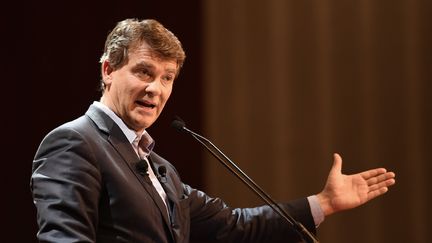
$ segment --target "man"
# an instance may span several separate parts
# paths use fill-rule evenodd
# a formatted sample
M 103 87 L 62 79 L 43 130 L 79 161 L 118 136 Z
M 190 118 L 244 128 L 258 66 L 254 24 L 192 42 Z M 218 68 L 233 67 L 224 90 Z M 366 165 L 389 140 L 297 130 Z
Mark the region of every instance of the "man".
M 42 141 L 34 159 L 31 187 L 37 211 L 39 230 L 37 235 L 40 242 L 188 242 L 190 238 L 224 242 L 295 242 L 301 240 L 295 230 L 267 206 L 245 209 L 231 209 L 219 198 L 211 198 L 204 193 L 181 182 L 178 173 L 172 165 L 153 151 L 154 141 L 146 131 L 156 120 L 161 113 L 171 93 L 174 82 L 186 57 L 179 40 L 172 33 L 155 20 L 143 20 L 127 19 L 118 23 L 107 38 L 101 62 L 102 82 L 102 96 L 99 102 L 93 102 L 86 114 L 51 131 Z M 356 207 L 386 192 L 395 182 L 393 173 L 380 168 L 353 175 L 342 175 L 341 170 L 341 157 L 335 153 L 334 163 L 323 191 L 319 194 L 280 205 L 311 232 L 323 221 L 324 217 L 336 212 Z

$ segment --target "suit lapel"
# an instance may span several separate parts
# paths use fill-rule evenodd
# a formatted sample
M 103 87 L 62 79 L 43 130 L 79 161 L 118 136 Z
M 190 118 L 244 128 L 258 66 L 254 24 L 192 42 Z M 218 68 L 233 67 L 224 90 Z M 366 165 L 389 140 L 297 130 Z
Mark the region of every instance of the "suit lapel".
M 171 224 L 175 228 L 171 228 L 171 232 L 174 238 L 175 236 L 176 240 L 176 241 L 181 242 L 182 240 L 179 226 L 182 224 L 179 221 L 178 215 L 179 203 L 178 193 L 175 192 L 178 191 L 174 188 L 174 184 L 175 184 L 167 174 L 165 182 L 161 182 L 161 184 L 167 196 L 168 201 L 167 203 L 169 208 L 171 220 Z M 150 153 L 149 159 L 152 166 L 155 171 L 158 171 L 160 166 L 162 166 L 161 161 L 158 160 L 156 156 L 154 156 L 154 153 Z
M 159 180 L 167 196 L 167 199 L 172 203 L 174 203 L 178 201 L 176 194 L 175 189 L 172 187 L 173 183 L 168 181 L 163 182 L 160 180 Z M 159 169 L 159 168 L 161 165 L 157 163 L 154 163 L 155 160 L 150 156 L 149 158 L 156 174 Z M 169 180 L 168 176 L 164 179 Z M 169 209 L 172 210 L 172 207 Z M 172 215 L 172 212 L 171 213 Z
M 129 165 L 136 163 L 139 159 L 136 154 L 126 137 L 121 130 L 113 120 L 101 110 L 92 104 L 86 113 L 89 118 L 93 120 L 97 127 L 107 135 L 107 139 L 115 149 Z
M 86 113 L 87 116 L 94 121 L 97 127 L 102 131 L 108 135 L 107 139 L 109 142 L 120 155 L 124 159 L 123 162 L 126 163 L 129 168 L 140 182 L 144 188 L 151 197 L 158 208 L 163 217 L 164 221 L 172 236 L 170 220 L 167 212 L 166 207 L 160 196 L 152 184 L 152 183 L 148 176 L 144 177 L 137 172 L 135 166 L 139 159 L 131 145 L 128 141 L 126 137 L 121 130 L 113 120 L 107 115 L 102 111 L 93 105 L 91 105 L 89 109 Z

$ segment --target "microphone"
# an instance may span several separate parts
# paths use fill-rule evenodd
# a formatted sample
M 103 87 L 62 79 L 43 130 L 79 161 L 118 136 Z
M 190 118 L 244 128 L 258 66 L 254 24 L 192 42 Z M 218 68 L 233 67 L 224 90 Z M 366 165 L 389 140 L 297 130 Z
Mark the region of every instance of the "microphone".
M 319 243 L 318 239 L 310 232 L 299 222 L 291 216 L 278 204 L 259 186 L 246 174 L 231 160 L 217 147 L 209 140 L 202 136 L 187 128 L 185 122 L 180 118 L 177 115 L 171 123 L 172 127 L 181 132 L 184 132 L 189 134 L 206 148 L 218 161 L 239 179 L 250 189 L 257 195 L 270 207 L 279 215 L 284 219 L 291 225 L 303 240 L 309 243 Z
M 185 123 L 180 117 L 176 116 L 175 117 L 171 124 L 172 127 L 181 132 L 184 132 L 186 127 L 185 128 Z
M 158 178 L 161 183 L 165 183 L 167 182 L 166 173 L 167 171 L 165 166 L 161 166 L 159 167 L 158 168 Z
M 139 160 L 136 165 L 136 168 L 140 175 L 144 176 L 148 175 L 148 165 L 146 160 Z

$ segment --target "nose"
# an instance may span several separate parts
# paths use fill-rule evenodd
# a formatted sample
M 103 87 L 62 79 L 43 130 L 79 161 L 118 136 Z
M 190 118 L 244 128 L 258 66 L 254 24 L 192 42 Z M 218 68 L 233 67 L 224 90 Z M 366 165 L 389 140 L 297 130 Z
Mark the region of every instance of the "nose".
M 150 82 L 148 82 L 146 87 L 145 90 L 148 94 L 150 96 L 157 96 L 161 94 L 162 84 L 160 78 L 156 78 Z

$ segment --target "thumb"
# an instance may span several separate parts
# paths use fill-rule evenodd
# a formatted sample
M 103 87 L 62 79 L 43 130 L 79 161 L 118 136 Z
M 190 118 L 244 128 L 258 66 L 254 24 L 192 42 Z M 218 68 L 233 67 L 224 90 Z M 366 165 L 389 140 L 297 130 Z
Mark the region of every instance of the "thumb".
M 333 156 L 333 160 L 334 158 L 333 164 L 331 169 L 330 174 L 341 174 L 342 172 L 342 160 L 341 156 L 337 153 L 334 153 Z

